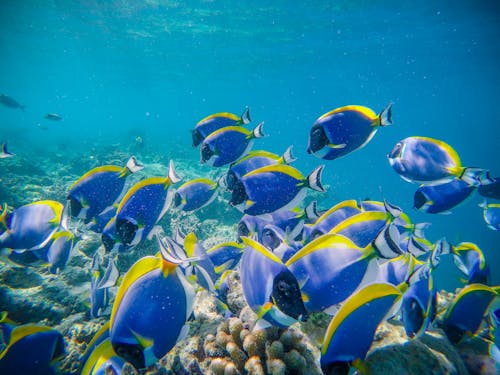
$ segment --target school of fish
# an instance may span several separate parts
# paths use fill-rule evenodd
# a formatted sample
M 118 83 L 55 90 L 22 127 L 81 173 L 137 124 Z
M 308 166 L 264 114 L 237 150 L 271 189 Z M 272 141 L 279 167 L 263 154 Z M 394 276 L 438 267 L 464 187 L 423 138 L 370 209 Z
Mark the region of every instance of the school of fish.
M 319 209 L 314 201 L 305 206 L 307 191 L 325 192 L 322 180 L 323 164 L 305 175 L 292 165 L 295 159 L 291 146 L 281 155 L 252 147 L 265 134 L 263 121 L 249 130 L 250 112 L 247 107 L 241 116 L 225 112 L 213 114 L 199 121 L 192 131 L 192 145 L 199 148 L 201 162 L 216 168 L 220 173 L 216 181 L 201 177 L 183 183 L 171 160 L 166 176 L 147 177 L 129 187 L 127 178 L 144 167 L 132 156 L 123 166 L 105 165 L 89 170 L 68 188 L 66 203 L 44 200 L 13 208 L 6 203 L 0 207 L 0 252 L 2 261 L 17 266 L 47 267 L 54 274 L 65 268 L 81 231 L 93 231 L 101 235 L 102 245 L 94 254 L 91 265 L 90 296 L 90 318 L 109 317 L 108 321 L 89 343 L 82 359 L 81 374 L 120 374 L 127 363 L 140 370 L 156 363 L 187 335 L 197 287 L 205 288 L 216 297 L 221 308 L 227 310 L 225 277 L 233 270 L 239 270 L 245 301 L 258 317 L 255 330 L 275 326 L 283 328 L 308 319 L 312 313 L 322 312 L 332 316 L 322 343 L 320 365 L 324 374 L 347 374 L 353 366 L 361 371 L 379 323 L 389 319 L 401 320 L 409 340 L 422 336 L 432 325 L 440 326 L 452 342 L 457 343 L 467 335 L 476 335 L 482 323 L 488 325 L 490 354 L 500 368 L 500 309 L 496 309 L 500 287 L 490 285 L 490 270 L 483 252 L 476 244 L 468 242 L 450 244 L 443 238 L 434 243 L 425 238 L 426 223 L 415 223 L 397 206 L 387 201 L 347 200 Z M 500 230 L 500 197 L 500 177 L 492 178 L 486 169 L 463 166 L 457 152 L 445 142 L 428 137 L 412 136 L 399 141 L 387 155 L 389 165 L 406 181 L 419 184 L 414 196 L 414 208 L 431 214 L 446 213 L 476 192 L 485 198 L 482 206 L 486 223 L 492 230 Z M 324 160 L 345 157 L 368 144 L 379 128 L 392 125 L 392 102 L 378 114 L 365 106 L 351 105 L 337 108 L 319 117 L 311 128 L 306 152 Z M 0 373 L 54 374 L 54 364 L 66 354 L 63 336 L 51 327 L 17 324 L 8 318 L 8 310 L 0 314 Z M 184 234 L 180 228 L 167 228 L 176 234 L 169 238 L 158 223 L 169 210 L 193 212 L 211 204 L 218 194 L 242 214 L 234 240 L 206 249 L 194 233 Z M 452 257 L 463 278 L 464 286 L 437 322 L 437 292 L 432 280 L 443 256 Z M 145 241 L 154 241 L 157 253 L 141 258 L 121 276 L 114 260 L 118 252 L 129 252 Z M 13 108 L 25 108 L 3 94 L 0 102 Z M 15 157 L 3 143 L 0 158 Z M 48 114 L 48 119 L 61 120 L 58 114 Z M 110 291 L 118 285 L 116 296 Z

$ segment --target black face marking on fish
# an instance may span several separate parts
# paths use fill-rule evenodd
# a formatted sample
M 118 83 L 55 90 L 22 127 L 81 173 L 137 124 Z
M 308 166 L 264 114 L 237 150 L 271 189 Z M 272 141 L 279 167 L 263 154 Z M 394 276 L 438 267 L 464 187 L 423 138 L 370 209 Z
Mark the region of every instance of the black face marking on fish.
M 268 228 L 267 228 L 263 230 L 262 235 L 262 244 L 272 250 L 276 249 L 280 244 L 281 242 L 280 240 L 274 231 Z
M 120 239 L 123 244 L 128 245 L 132 242 L 138 229 L 138 226 L 125 219 L 120 219 L 116 221 L 116 228 L 118 235 Z
M 271 300 L 278 308 L 282 312 L 295 319 L 299 319 L 300 316 L 303 322 L 307 319 L 308 315 L 303 302 L 299 286 L 297 280 L 289 270 L 284 270 L 274 278 Z
M 230 170 L 227 173 L 225 181 L 227 190 L 229 191 L 233 191 L 234 187 L 234 186 L 238 181 L 238 180 L 234 172 Z
M 199 132 L 197 129 L 194 129 L 192 132 L 192 141 L 193 147 L 197 147 L 204 139 L 204 138 Z
M 442 327 L 446 335 L 450 341 L 451 343 L 455 344 L 461 341 L 461 340 L 466 332 L 462 329 L 454 325 L 448 325 L 446 324 Z
M 177 191 L 174 196 L 174 207 L 179 207 L 182 203 L 182 198 L 181 196 Z
M 76 199 L 72 197 L 68 197 L 70 205 L 70 215 L 74 217 L 76 217 L 80 214 L 82 207 L 81 202 Z
M 422 308 L 416 300 L 412 299 L 405 304 L 409 307 L 404 310 L 403 315 L 404 324 L 407 335 L 412 339 L 416 334 L 422 327 L 424 323 L 424 312 Z
M 115 244 L 115 241 L 109 235 L 103 234 L 102 233 L 101 240 L 105 248 L 105 252 L 110 252 L 113 248 Z
M 230 203 L 232 206 L 237 205 L 242 203 L 249 198 L 248 197 L 244 185 L 239 180 L 234 186 L 232 192 Z
M 349 374 L 350 364 L 347 362 L 339 361 L 335 361 L 337 362 L 333 362 L 326 364 L 321 364 L 321 368 L 324 375 L 347 375 Z
M 401 156 L 401 152 L 403 147 L 403 143 L 402 142 L 398 142 L 394 147 L 390 153 L 388 154 L 388 158 L 391 159 L 393 159 Z
M 310 135 L 309 146 L 307 151 L 310 155 L 310 153 L 314 153 L 320 150 L 328 144 L 329 142 L 328 138 L 322 126 L 317 125 L 312 128 L 310 132 Z
M 202 162 L 207 162 L 214 154 L 214 153 L 208 144 L 203 144 L 201 150 L 201 156 Z
M 427 202 L 427 200 L 425 196 L 422 192 L 418 191 L 414 193 L 414 208 L 419 209 Z
M 250 234 L 250 231 L 248 227 L 244 222 L 239 222 L 241 223 L 238 223 L 237 233 L 238 237 L 247 236 Z
M 113 348 L 118 355 L 124 359 L 132 364 L 136 369 L 140 369 L 145 368 L 145 360 L 143 352 L 141 346 L 136 344 L 131 344 L 120 343 L 113 345 Z

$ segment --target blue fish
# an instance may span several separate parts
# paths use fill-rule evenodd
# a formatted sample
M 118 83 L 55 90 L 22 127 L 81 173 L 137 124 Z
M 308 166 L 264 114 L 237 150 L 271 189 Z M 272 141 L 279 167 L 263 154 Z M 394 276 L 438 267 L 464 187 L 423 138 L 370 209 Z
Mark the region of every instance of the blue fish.
M 101 239 L 106 252 L 122 252 L 130 249 L 132 247 L 121 242 L 121 239 L 116 229 L 116 215 L 109 220 L 109 221 L 102 230 Z
M 254 139 L 265 137 L 262 130 L 264 122 L 261 122 L 252 132 L 240 126 L 231 126 L 222 128 L 212 133 L 204 139 L 200 148 L 201 162 L 216 167 L 220 167 L 232 163 L 247 153 L 251 149 Z
M 7 148 L 7 144 L 6 142 L 1 145 L 0 155 L 0 159 L 7 158 L 15 156 L 15 154 L 8 151 Z
M 50 241 L 52 237 L 59 228 L 66 226 L 66 215 L 63 213 L 64 207 L 61 203 L 50 200 L 44 200 L 25 205 L 18 208 L 8 215 L 4 214 L 0 216 L 0 224 L 5 230 L 0 236 L 0 249 L 5 248 L 19 250 L 35 250 L 45 247 Z M 7 209 L 5 206 L 4 210 L 5 214 Z
M 325 212 L 312 224 L 305 226 L 311 228 L 307 231 L 309 232 L 309 236 L 308 240 L 313 240 L 319 236 L 327 233 L 334 228 L 334 227 L 347 218 L 362 212 L 355 200 L 347 200 L 339 203 L 335 205 Z
M 377 271 L 372 266 L 369 270 L 369 265 L 379 257 L 378 251 L 371 245 L 361 248 L 348 238 L 338 234 L 326 234 L 317 238 L 302 248 L 285 263 L 299 283 L 306 309 L 310 312 L 328 311 L 332 307 L 348 298 L 356 289 L 364 284 L 364 279 L 369 280 L 373 278 L 371 273 Z
M 477 187 L 470 185 L 465 181 L 458 179 L 453 179 L 451 181 L 436 185 L 423 185 L 418 188 L 414 195 L 414 208 L 429 213 L 449 213 L 450 210 L 467 199 Z
M 496 231 L 500 230 L 500 204 L 496 203 L 492 203 L 488 204 L 485 202 L 479 205 L 483 208 L 483 217 L 485 222 L 489 228 Z
M 55 365 L 65 354 L 65 345 L 63 335 L 56 330 L 49 327 L 29 324 L 25 325 L 13 326 L 7 322 L 9 334 L 4 347 L 0 352 L 0 374 L 21 374 L 46 375 L 55 374 Z M 1 322 L 0 326 L 1 327 L 6 323 Z
M 203 178 L 197 178 L 189 181 L 180 186 L 175 192 L 173 200 L 173 206 L 186 212 L 194 211 L 202 208 L 210 204 L 216 198 L 218 185 L 217 183 L 209 179 Z
M 91 318 L 96 318 L 100 316 L 109 315 L 111 311 L 106 311 L 110 303 L 110 288 L 116 284 L 119 276 L 119 272 L 113 259 L 109 258 L 108 263 L 106 268 L 103 268 L 102 262 L 103 262 L 98 252 L 97 251 L 94 255 L 91 268 L 91 284 L 90 303 L 91 307 L 90 314 Z
M 259 150 L 251 151 L 233 163 L 231 165 L 225 177 L 225 183 L 227 190 L 232 191 L 237 183 L 244 175 L 254 170 L 265 166 L 279 164 L 289 164 L 297 159 L 295 159 L 292 153 L 292 146 L 290 146 L 281 157 L 268 151 Z
M 498 200 L 500 200 L 500 177 L 497 177 L 492 179 L 492 183 L 484 185 L 479 186 L 478 191 L 478 193 L 482 196 L 486 198 Z
M 295 254 L 303 246 L 301 242 L 295 240 L 302 230 L 303 223 L 299 223 L 297 227 L 290 231 L 284 231 L 280 228 L 272 224 L 269 224 L 264 227 L 262 234 L 261 244 L 268 248 L 284 262 L 285 262 Z
M 246 107 L 241 117 L 239 117 L 231 113 L 224 112 L 220 113 L 213 114 L 204 118 L 198 122 L 192 132 L 192 137 L 193 147 L 196 147 L 203 142 L 204 139 L 215 131 L 225 127 L 232 126 L 246 125 L 251 122 L 249 107 Z
M 314 169 L 306 178 L 296 169 L 288 165 L 279 164 L 263 167 L 255 170 L 243 176 L 237 187 L 233 190 L 230 203 L 245 214 L 254 215 L 261 215 L 270 213 L 280 210 L 286 210 L 298 206 L 304 198 L 307 188 L 321 192 L 325 191 L 321 183 L 321 177 L 324 166 L 320 166 Z
M 385 262 L 378 265 L 378 269 L 377 276 L 374 280 L 374 282 L 381 283 L 389 283 L 393 285 L 397 286 L 406 281 L 414 271 L 416 266 L 422 263 L 415 259 L 409 252 L 398 257 L 393 259 L 389 262 Z
M 144 167 L 137 163 L 136 159 L 132 156 L 127 162 L 125 167 L 111 165 L 107 165 L 95 168 L 89 171 L 82 176 L 70 187 L 67 199 L 70 201 L 70 212 L 72 216 L 80 218 L 87 222 L 96 217 L 107 208 L 115 203 L 124 190 L 127 175 L 140 171 Z
M 426 137 L 415 136 L 406 138 L 397 143 L 388 155 L 389 162 L 393 169 L 406 181 L 427 184 L 440 184 L 455 179 L 459 179 L 463 180 L 470 185 L 477 186 L 484 184 L 488 184 L 492 182 L 486 170 L 478 168 L 467 168 L 462 166 L 460 159 L 456 151 L 449 145 L 442 141 Z
M 214 246 L 207 250 L 206 253 L 209 258 L 214 266 L 214 270 L 217 274 L 221 274 L 226 271 L 234 269 L 240 261 L 245 246 L 239 243 L 230 241 L 232 242 L 225 242 Z
M 116 232 L 122 243 L 126 246 L 132 247 L 136 245 L 146 238 L 155 225 L 163 216 L 170 206 L 172 199 L 172 191 L 169 187 L 181 180 L 176 174 L 172 160 L 169 166 L 168 176 L 165 178 L 157 177 L 148 178 L 137 183 L 127 192 L 121 201 L 117 209 L 116 216 Z
M 115 204 L 108 207 L 101 212 L 95 217 L 92 218 L 87 227 L 88 229 L 97 233 L 102 233 L 107 224 L 115 217 L 118 206 L 119 205 Z
M 49 273 L 55 274 L 64 269 L 69 260 L 74 243 L 74 235 L 70 231 L 64 230 L 60 230 L 51 237 L 51 242 L 44 248 L 36 251 L 43 252 L 42 258 L 49 267 Z
M 380 126 L 384 127 L 392 124 L 392 103 L 391 103 L 378 115 L 369 108 L 357 105 L 351 105 L 338 108 L 326 113 L 317 119 L 312 126 L 309 137 L 307 152 L 323 159 L 330 160 L 337 159 L 365 146 L 372 138 Z
M 388 317 L 393 315 L 395 307 L 401 299 L 403 294 L 400 289 L 390 284 L 371 284 L 351 295 L 342 306 L 331 321 L 326 331 L 321 350 L 320 364 L 324 375 L 337 374 L 348 374 L 351 365 L 358 368 L 363 368 L 362 363 L 372 344 L 375 332 L 380 323 Z
M 113 307 L 110 320 L 110 337 L 113 348 L 118 355 L 132 364 L 139 370 L 153 364 L 168 353 L 178 341 L 186 335 L 189 329 L 186 322 L 193 310 L 195 291 L 178 267 L 178 263 L 173 262 L 170 254 L 166 253 L 164 248 L 160 246 L 161 254 L 154 256 L 147 256 L 139 260 L 127 271 L 119 288 Z
M 302 301 L 300 290 L 296 279 L 279 258 L 259 243 L 244 236 L 243 241 L 246 246 L 240 265 L 240 275 L 244 296 L 249 306 L 258 315 L 257 329 L 264 328 L 270 325 L 285 328 L 298 321 L 307 319 L 307 312 Z
M 415 275 L 421 272 L 425 275 L 423 276 L 418 275 L 415 281 L 412 280 L 413 275 L 409 277 L 409 287 L 405 292 L 402 300 L 401 309 L 401 315 L 407 336 L 411 338 L 420 337 L 427 329 L 435 317 L 437 301 L 437 294 L 433 283 L 432 272 L 425 270 L 419 270 L 427 266 L 425 265 L 418 265 L 413 273 Z
M 466 335 L 475 335 L 493 303 L 498 297 L 499 287 L 491 287 L 480 284 L 469 284 L 460 291 L 449 306 L 442 321 L 442 326 L 447 336 L 452 343 L 457 343 Z
M 479 284 L 489 285 L 490 281 L 490 270 L 482 251 L 477 245 L 469 242 L 463 242 L 451 247 L 451 252 L 453 255 L 454 261 L 457 267 L 463 274 L 466 279 L 464 281 L 468 284 L 481 283 Z

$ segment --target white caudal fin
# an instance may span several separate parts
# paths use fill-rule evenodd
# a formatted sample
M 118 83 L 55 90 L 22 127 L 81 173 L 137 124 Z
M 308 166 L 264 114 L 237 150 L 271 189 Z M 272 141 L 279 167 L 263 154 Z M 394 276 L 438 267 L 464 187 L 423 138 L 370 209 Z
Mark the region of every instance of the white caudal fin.
M 262 121 L 255 127 L 252 133 L 252 138 L 261 138 L 265 136 L 264 132 L 263 134 L 263 129 L 264 121 Z
M 419 223 L 415 224 L 413 231 L 414 236 L 421 238 L 425 238 L 424 231 L 431 226 L 431 223 L 427 222 L 421 222 L 423 223 Z
M 385 211 L 391 215 L 393 219 L 394 218 L 398 218 L 401 215 L 402 211 L 400 207 L 394 205 L 388 202 L 384 199 L 384 205 Z
M 135 156 L 131 156 L 128 160 L 126 164 L 126 168 L 131 172 L 129 173 L 135 173 L 143 169 L 144 167 L 143 165 L 139 164 Z
M 294 156 L 292 152 L 293 148 L 293 145 L 290 145 L 286 150 L 282 156 L 282 158 L 281 158 L 284 164 L 289 164 L 296 160 L 297 160 Z
M 304 208 L 306 218 L 311 221 L 314 221 L 319 218 L 320 215 L 317 210 L 317 201 L 312 201 Z
M 321 182 L 322 174 L 324 167 L 324 165 L 320 165 L 311 172 L 307 177 L 307 186 L 316 191 L 322 192 L 326 191 Z
M 399 246 L 400 238 L 399 230 L 397 228 L 395 224 L 391 223 L 383 228 L 379 233 L 375 239 L 372 244 L 377 254 L 380 258 L 387 259 L 392 259 L 400 256 L 403 252 Z
M 382 111 L 379 115 L 380 122 L 380 126 L 388 126 L 393 124 L 392 119 L 392 107 L 393 103 L 391 101 Z
M 110 257 L 108 265 L 102 278 L 99 282 L 97 286 L 97 289 L 102 289 L 111 287 L 115 285 L 117 280 L 119 276 L 119 272 L 115 263 L 113 259 L 111 258 Z
M 474 167 L 467 167 L 463 169 L 461 176 L 460 174 L 460 179 L 472 186 L 488 185 L 496 181 L 490 177 L 488 170 L 480 168 Z
M 247 106 L 241 116 L 241 122 L 245 125 L 250 123 L 251 122 L 250 111 L 249 107 Z
M 172 184 L 178 183 L 178 182 L 182 180 L 182 178 L 177 175 L 174 164 L 172 160 L 171 159 L 169 163 L 168 178 Z

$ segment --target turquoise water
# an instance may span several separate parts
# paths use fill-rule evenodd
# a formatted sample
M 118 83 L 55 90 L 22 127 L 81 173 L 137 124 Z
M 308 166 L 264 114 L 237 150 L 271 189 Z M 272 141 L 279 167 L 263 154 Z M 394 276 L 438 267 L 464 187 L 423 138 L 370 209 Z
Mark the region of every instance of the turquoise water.
M 322 114 L 341 105 L 361 104 L 379 111 L 389 102 L 393 101 L 394 126 L 382 129 L 367 146 L 344 158 L 326 163 L 324 182 L 330 188 L 319 204 L 325 208 L 343 199 L 385 198 L 405 209 L 415 222 L 426 221 L 433 223 L 427 234 L 432 241 L 444 236 L 452 242 L 473 241 L 482 248 L 491 264 L 498 263 L 498 233 L 486 228 L 477 196 L 455 209 L 451 215 L 429 215 L 412 211 L 414 185 L 404 182 L 390 167 L 385 156 L 396 142 L 408 136 L 421 135 L 444 140 L 458 151 L 464 165 L 488 168 L 494 176 L 500 175 L 498 152 L 500 144 L 496 107 L 500 99 L 500 43 L 500 7 L 496 1 L 453 1 L 431 2 L 397 1 L 315 1 L 296 4 L 283 1 L 15 1 L 0 1 L 0 90 L 26 106 L 25 111 L 0 106 L 0 139 L 7 141 L 11 151 L 47 168 L 55 155 L 89 157 L 95 154 L 105 160 L 106 147 L 113 145 L 128 151 L 134 148 L 137 135 L 144 139 L 144 148 L 136 152 L 145 160 L 161 155 L 199 160 L 199 150 L 191 148 L 190 130 L 200 119 L 212 113 L 226 111 L 239 114 L 248 105 L 255 124 L 263 119 L 268 137 L 256 142 L 255 147 L 280 153 L 293 144 L 298 166 L 305 174 L 323 162 L 305 152 L 310 125 Z M 51 122 L 42 117 L 49 112 L 60 113 L 65 119 L 61 122 Z M 15 187 L 0 183 L 0 197 Z M 500 283 L 500 273 L 492 266 L 493 284 Z M 454 287 L 454 280 L 452 276 L 442 281 L 444 287 Z

